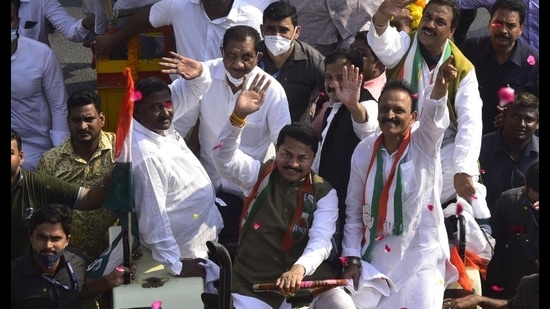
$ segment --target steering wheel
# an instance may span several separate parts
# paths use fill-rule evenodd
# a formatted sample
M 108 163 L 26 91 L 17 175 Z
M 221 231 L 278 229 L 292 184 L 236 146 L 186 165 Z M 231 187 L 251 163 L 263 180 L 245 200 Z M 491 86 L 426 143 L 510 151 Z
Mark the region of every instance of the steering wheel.
M 287 302 L 291 304 L 293 308 L 300 308 L 305 306 L 309 306 L 315 297 L 328 290 L 335 287 L 348 285 L 351 279 L 326 279 L 322 280 L 302 281 L 300 285 L 300 289 L 292 295 L 285 296 Z M 253 292 L 273 292 L 281 294 L 275 283 L 261 283 L 259 284 L 253 284 Z

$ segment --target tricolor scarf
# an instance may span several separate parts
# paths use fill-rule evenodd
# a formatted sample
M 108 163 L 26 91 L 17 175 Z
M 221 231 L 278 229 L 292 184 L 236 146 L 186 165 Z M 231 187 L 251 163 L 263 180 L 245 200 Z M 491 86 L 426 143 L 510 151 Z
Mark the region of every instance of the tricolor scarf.
M 399 69 L 397 77 L 399 79 L 403 79 L 407 81 L 411 84 L 411 88 L 417 93 L 419 94 L 419 97 L 423 97 L 422 93 L 425 86 L 432 84 L 434 80 L 426 81 L 422 81 L 422 67 L 423 59 L 418 42 L 417 33 L 416 33 L 411 41 L 411 46 L 405 60 L 404 64 Z M 434 75 L 436 75 L 439 67 L 451 54 L 451 47 L 449 42 L 447 42 L 442 55 L 439 60 L 437 65 L 434 70 Z M 414 110 L 418 110 L 418 106 L 414 106 Z
M 399 166 L 408 148 L 410 142 L 411 124 L 409 126 L 393 160 L 393 163 L 387 179 L 384 184 L 383 177 L 384 170 L 383 165 L 382 144 L 384 140 L 384 134 L 380 134 L 376 140 L 373 149 L 367 173 L 363 196 L 363 213 L 368 217 L 364 217 L 364 224 L 369 230 L 369 244 L 362 256 L 363 260 L 367 261 L 377 236 L 381 234 L 402 235 L 403 231 L 402 184 L 401 174 Z M 367 193 L 367 188 L 373 188 L 371 199 L 370 216 L 368 216 Z M 387 206 L 393 204 L 393 208 Z M 376 166 L 374 163 L 376 158 Z
M 264 203 L 265 200 L 269 195 L 273 187 L 272 180 L 272 173 L 276 167 L 276 162 L 273 162 L 268 165 L 262 175 L 255 184 L 248 196 L 244 199 L 240 220 L 241 222 L 239 235 L 241 236 L 253 225 L 252 220 L 257 212 Z M 286 231 L 280 248 L 285 252 L 289 252 L 292 247 L 293 242 L 300 240 L 292 238 L 293 229 L 303 221 L 307 222 L 307 230 L 311 226 L 315 204 L 313 194 L 312 176 L 310 172 L 306 178 L 305 184 L 301 188 L 297 203 L 297 207 L 293 217 Z

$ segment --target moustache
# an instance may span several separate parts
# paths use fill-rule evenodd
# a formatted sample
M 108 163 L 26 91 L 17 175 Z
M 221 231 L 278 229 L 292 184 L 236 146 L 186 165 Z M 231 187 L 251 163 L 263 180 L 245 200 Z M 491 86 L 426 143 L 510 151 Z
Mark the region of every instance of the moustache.
M 400 124 L 398 123 L 400 122 L 396 119 L 389 119 L 386 118 L 382 119 L 381 123 L 392 123 L 396 125 Z
M 45 250 L 43 250 L 38 253 L 41 255 L 54 255 L 58 253 L 55 251 Z
M 301 169 L 296 169 L 289 166 L 286 166 L 285 169 L 291 171 L 293 171 L 299 173 L 301 172 Z
M 506 35 L 504 35 L 498 34 L 500 35 L 495 35 L 496 39 L 497 38 L 509 39 L 510 38 Z
M 421 31 L 425 31 L 429 33 L 429 34 L 433 34 L 434 30 L 433 32 L 433 29 L 428 26 L 424 26 L 421 30 Z

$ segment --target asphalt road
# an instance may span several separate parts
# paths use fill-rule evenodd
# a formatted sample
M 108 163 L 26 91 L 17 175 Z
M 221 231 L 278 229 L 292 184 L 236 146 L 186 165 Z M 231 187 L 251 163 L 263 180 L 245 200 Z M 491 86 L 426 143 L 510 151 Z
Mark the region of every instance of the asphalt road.
M 51 46 L 55 51 L 61 63 L 64 73 L 67 90 L 69 94 L 81 88 L 90 89 L 96 89 L 96 71 L 90 67 L 92 56 L 91 50 L 85 47 L 81 44 L 72 42 L 66 39 L 56 31 L 50 35 Z M 479 36 L 487 33 L 488 19 L 488 14 L 486 10 L 482 8 L 478 10 L 477 18 L 470 27 L 469 36 Z M 72 15 L 77 18 L 83 18 L 80 0 L 58 0 L 68 11 Z

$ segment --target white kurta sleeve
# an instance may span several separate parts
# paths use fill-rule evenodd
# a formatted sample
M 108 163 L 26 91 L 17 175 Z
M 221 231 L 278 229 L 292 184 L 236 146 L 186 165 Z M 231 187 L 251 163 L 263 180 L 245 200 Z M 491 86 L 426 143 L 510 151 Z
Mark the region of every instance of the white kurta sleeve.
M 453 159 L 455 169 L 455 173 L 465 173 L 472 176 L 479 175 L 479 170 L 477 162 L 479 157 L 482 137 L 482 108 L 483 102 L 480 96 L 479 90 L 479 86 L 474 68 L 461 80 L 455 96 L 455 101 L 454 105 L 456 113 L 458 126 L 457 132 L 455 138 Z
M 369 31 L 367 34 L 367 40 L 370 47 L 384 65 L 389 69 L 395 67 L 407 52 L 411 42 L 409 35 L 404 32 L 398 32 L 395 27 L 388 26 L 383 34 L 379 36 L 375 31 Z
M 222 130 L 219 137 L 219 143 L 217 148 L 213 150 L 213 160 L 217 170 L 221 176 L 239 186 L 246 196 L 251 191 L 258 178 L 261 162 L 254 159 L 240 150 L 239 147 L 242 129 L 231 125 L 228 118 L 226 125 Z
M 63 7 L 59 1 L 55 0 L 43 0 L 45 17 L 50 21 L 57 31 L 58 31 L 67 39 L 71 41 L 79 43 L 83 41 L 85 37 L 89 32 L 82 24 L 83 19 L 76 19 Z
M 338 198 L 335 189 L 332 189 L 326 196 L 317 201 L 317 206 L 314 215 L 313 222 L 308 234 L 309 238 L 308 242 L 304 251 L 300 258 L 294 263 L 301 265 L 305 268 L 305 275 L 312 275 L 318 267 L 324 260 L 328 258 L 332 247 L 331 239 L 336 229 L 336 222 L 338 215 Z
M 357 137 L 361 140 L 366 137 L 377 133 L 379 129 L 379 126 L 377 118 L 378 116 L 378 103 L 373 100 L 365 101 L 359 103 L 364 106 L 366 110 L 368 116 L 368 120 L 366 122 L 360 123 L 353 121 L 352 117 L 352 125 L 355 133 Z
M 50 136 L 53 146 L 59 146 L 70 134 L 68 127 L 67 120 L 68 113 L 66 104 L 67 100 L 67 93 L 62 69 L 57 57 L 52 49 L 50 55 L 44 64 L 44 72 L 42 80 L 44 93 L 48 103 L 51 116 L 51 126 Z

